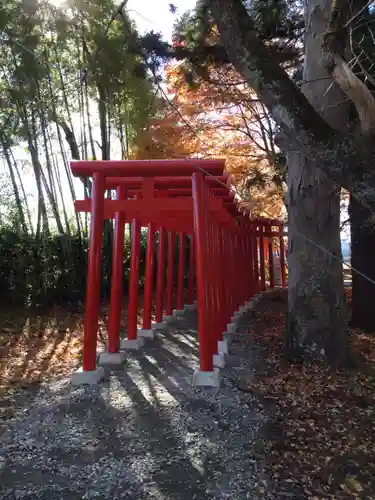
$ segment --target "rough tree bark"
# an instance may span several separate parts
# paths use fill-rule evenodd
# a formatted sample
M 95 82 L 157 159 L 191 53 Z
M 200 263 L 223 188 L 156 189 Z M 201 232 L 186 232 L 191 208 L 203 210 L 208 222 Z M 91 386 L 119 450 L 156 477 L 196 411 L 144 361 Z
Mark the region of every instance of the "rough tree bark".
M 363 275 L 359 274 L 354 271 L 352 273 L 352 311 L 351 326 L 359 328 L 366 331 L 375 332 L 375 317 L 373 311 L 374 306 L 375 284 L 362 276 L 370 277 L 375 283 L 375 262 L 374 258 L 375 238 L 375 230 L 371 212 L 360 204 L 355 199 L 351 198 L 349 208 L 351 231 L 351 263 L 354 269 L 360 271 Z
M 285 339 L 286 354 L 291 358 L 314 359 L 325 359 L 331 364 L 346 365 L 348 358 L 348 341 L 343 289 L 342 266 L 340 260 L 333 258 L 332 253 L 341 260 L 340 225 L 340 187 L 332 182 L 318 167 L 312 159 L 307 158 L 299 151 L 289 151 L 287 156 L 288 172 L 288 193 L 286 202 L 288 210 L 288 312 Z M 321 46 L 321 36 L 326 31 L 330 18 L 327 0 L 310 0 L 305 9 L 306 30 L 305 35 L 305 53 L 302 91 L 309 101 L 327 122 L 331 126 L 337 130 L 343 129 L 348 122 L 349 107 L 344 94 L 327 72 Z
M 375 212 L 375 171 L 373 164 L 375 145 L 370 126 L 361 133 L 341 133 L 333 129 L 315 110 L 278 62 L 276 58 L 258 37 L 251 20 L 241 0 L 207 0 L 232 64 L 243 76 L 269 110 L 273 118 L 286 135 L 290 146 L 302 152 L 305 157 L 314 159 L 309 168 L 319 167 L 330 179 L 345 188 L 373 212 Z M 368 94 L 355 76 L 339 55 L 333 54 L 330 63 L 330 71 L 336 80 L 354 103 L 360 116 L 367 109 L 360 105 L 364 98 L 368 99 Z M 332 52 L 335 43 L 325 43 L 328 51 Z M 334 36 L 331 32 L 331 42 Z
M 375 233 L 374 220 L 370 211 L 364 207 L 352 197 L 350 197 L 349 211 L 351 235 L 351 263 L 354 269 L 360 272 L 352 271 L 352 315 L 350 325 L 369 332 L 375 332 L 375 316 L 373 313 L 373 306 L 375 294 L 375 261 L 373 257 L 375 245 Z M 362 129 L 372 129 L 374 122 L 374 101 L 367 88 L 364 88 L 365 96 L 363 100 L 363 111 L 360 117 Z M 357 15 L 367 8 L 368 4 L 368 0 L 356 0 L 355 2 L 351 2 L 350 19 L 354 20 Z M 344 13 L 347 9 L 347 5 L 341 5 L 337 1 L 337 6 Z M 334 25 L 334 16 L 331 24 Z
M 328 72 L 355 106 L 361 123 L 361 132 L 337 131 L 340 107 L 324 116 L 313 108 L 323 104 L 323 98 L 329 106 L 338 102 L 337 95 L 332 97 L 333 88 L 326 95 L 317 82 L 304 86 L 302 94 L 259 38 L 241 0 L 209 0 L 209 4 L 230 60 L 256 92 L 284 133 L 289 154 L 289 228 L 291 239 L 289 247 L 290 263 L 290 306 L 294 307 L 289 319 L 291 344 L 306 355 L 306 351 L 321 354 L 332 363 L 344 364 L 348 354 L 345 329 L 341 271 L 338 263 L 321 250 L 301 239 L 300 232 L 317 242 L 322 242 L 330 253 L 341 256 L 338 234 L 338 197 L 325 175 L 338 186 L 343 186 L 371 211 L 375 213 L 375 170 L 372 165 L 375 151 L 374 130 L 375 105 L 367 88 L 353 73 L 344 60 L 345 23 L 348 18 L 348 1 L 338 0 L 332 3 L 328 1 L 311 0 L 306 3 L 306 10 L 309 15 L 307 30 L 313 52 L 323 56 L 322 51 L 316 52 L 318 45 L 324 40 L 323 46 L 325 58 L 311 59 L 305 68 L 310 68 L 309 77 L 320 78 L 325 67 Z M 315 24 L 318 15 L 321 16 L 319 29 Z

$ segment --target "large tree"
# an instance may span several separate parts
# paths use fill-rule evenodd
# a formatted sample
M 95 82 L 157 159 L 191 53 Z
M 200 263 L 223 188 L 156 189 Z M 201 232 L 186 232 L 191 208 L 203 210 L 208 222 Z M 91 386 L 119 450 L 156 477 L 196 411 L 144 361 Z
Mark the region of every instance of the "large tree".
M 361 130 L 342 133 L 333 129 L 314 108 L 290 77 L 285 69 L 281 67 L 276 57 L 258 37 L 251 18 L 241 0 L 213 0 L 208 2 L 219 29 L 221 39 L 225 46 L 230 60 L 269 109 L 275 121 L 284 133 L 291 148 L 296 148 L 308 158 L 314 158 L 316 164 L 333 181 L 345 188 L 374 213 L 375 207 L 375 172 L 372 166 L 375 145 L 372 140 L 375 118 L 375 102 L 370 91 L 353 72 L 345 61 L 341 50 L 343 33 L 348 15 L 346 8 L 349 2 L 344 2 L 344 9 L 339 18 L 335 15 L 337 7 L 331 14 L 332 19 L 322 40 L 325 48 L 327 68 L 334 79 L 356 106 L 361 124 Z
M 348 2 L 335 2 L 331 11 L 329 1 L 323 4 L 313 1 L 307 2 L 306 13 L 310 13 L 308 21 L 312 22 L 311 14 L 321 14 L 320 29 L 316 25 L 312 27 L 322 43 L 322 52 L 319 59 L 310 62 L 311 66 L 323 63 L 328 75 L 322 78 L 332 78 L 354 105 L 358 114 L 360 126 L 357 130 L 338 130 L 337 124 L 330 123 L 314 107 L 318 100 L 306 95 L 299 89 L 279 62 L 274 52 L 270 51 L 258 36 L 251 14 L 240 0 L 214 1 L 207 2 L 218 27 L 221 39 L 231 62 L 244 77 L 270 111 L 283 133 L 284 147 L 290 158 L 300 155 L 300 173 L 309 171 L 312 176 L 309 183 L 306 178 L 301 178 L 297 191 L 295 181 L 289 187 L 289 206 L 293 200 L 294 215 L 289 209 L 290 223 L 290 247 L 291 260 L 295 256 L 295 275 L 290 276 L 291 282 L 289 309 L 290 341 L 303 354 L 313 351 L 325 355 L 330 362 L 345 362 L 347 354 L 345 338 L 339 337 L 343 330 L 342 301 L 342 288 L 336 280 L 330 282 L 329 275 L 335 272 L 333 262 L 325 251 L 325 262 L 320 261 L 315 267 L 309 260 L 312 248 L 319 241 L 311 242 L 308 251 L 305 244 L 319 234 L 300 236 L 310 229 L 305 223 L 314 213 L 299 202 L 308 200 L 309 190 L 314 189 L 314 172 L 321 171 L 337 185 L 345 187 L 361 203 L 373 212 L 375 205 L 375 176 L 372 164 L 374 153 L 372 136 L 374 132 L 375 103 L 368 88 L 354 73 L 345 60 L 345 51 L 348 29 L 359 10 L 366 6 L 366 2 L 355 5 L 355 12 L 350 12 Z M 340 258 L 337 242 L 326 250 Z M 325 316 L 324 325 L 318 327 L 323 315 Z M 305 284 L 298 284 L 298 274 Z M 329 318 L 336 320 L 329 326 Z M 296 164 L 292 171 L 298 172 Z M 298 213 L 299 206 L 304 214 Z M 322 174 L 315 174 L 320 179 Z
M 309 354 L 325 358 L 331 363 L 345 363 L 348 353 L 348 343 L 343 290 L 342 267 L 340 260 L 333 257 L 341 257 L 340 224 L 340 186 L 332 182 L 325 173 L 315 167 L 314 160 L 305 156 L 298 149 L 288 150 L 287 142 L 288 197 L 287 195 L 289 248 L 288 257 L 288 311 L 286 335 L 286 353 L 294 357 Z M 324 8 L 326 0 L 312 0 L 306 6 L 305 17 L 306 21 L 305 36 L 304 61 L 301 90 L 325 121 L 336 130 L 343 130 L 347 127 L 349 106 L 342 91 L 330 78 L 324 63 L 320 40 L 329 22 L 329 15 Z
M 321 40 L 324 33 L 318 34 L 319 30 L 325 30 L 329 21 L 329 6 L 310 3 L 306 13 L 310 10 L 309 21 L 305 32 L 305 18 L 301 2 L 289 0 L 248 0 L 243 2 L 249 10 L 258 36 L 275 55 L 314 106 L 314 95 L 318 102 L 318 110 L 334 128 L 345 126 L 356 127 L 358 121 L 353 103 L 347 97 L 338 107 L 334 101 L 334 94 L 337 94 L 337 85 L 332 86 L 322 53 Z M 201 88 L 212 80 L 211 67 L 227 69 L 231 67 L 229 59 L 217 34 L 213 20 L 208 16 L 203 2 L 198 2 L 197 7 L 181 16 L 175 26 L 174 39 L 175 53 L 178 58 L 183 58 L 186 77 L 189 81 L 198 82 Z M 350 196 L 350 215 L 352 264 L 355 269 L 352 282 L 352 317 L 351 324 L 371 331 L 375 330 L 375 319 L 372 313 L 372 304 L 375 294 L 375 263 L 372 250 L 375 243 L 375 229 L 370 217 L 371 212 Z M 374 35 L 373 24 L 375 17 L 374 9 L 368 8 L 362 9 L 363 3 L 351 2 L 346 42 L 347 46 L 346 53 L 352 69 L 359 78 L 373 89 L 375 80 L 374 62 L 375 58 Z M 325 240 L 324 235 L 320 234 L 320 246 L 331 247 L 331 234 L 327 231 Z M 307 84 L 303 75 L 303 66 L 310 76 L 314 81 Z M 313 79 L 310 75 L 317 71 L 322 75 L 317 79 Z M 319 196 L 319 207 L 322 208 L 322 196 Z M 327 211 L 331 210 L 329 201 L 327 198 Z M 226 85 L 226 89 L 230 95 L 232 89 Z M 318 39 L 310 38 L 313 31 Z M 337 118 L 337 107 L 342 116 Z M 343 198 L 347 204 L 348 198 L 345 194 Z M 322 18 L 321 12 L 325 12 L 325 20 Z M 313 53 L 319 57 L 314 59 Z M 302 43 L 304 36 L 306 43 Z

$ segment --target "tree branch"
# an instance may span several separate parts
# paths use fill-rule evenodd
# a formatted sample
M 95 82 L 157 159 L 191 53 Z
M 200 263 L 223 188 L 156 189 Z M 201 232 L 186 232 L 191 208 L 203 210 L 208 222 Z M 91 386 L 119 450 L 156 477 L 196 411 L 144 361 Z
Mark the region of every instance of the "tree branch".
M 269 110 L 274 120 L 284 131 L 289 136 L 293 136 L 296 130 L 304 130 L 319 140 L 335 133 L 313 107 L 280 65 L 275 57 L 258 37 L 248 13 L 240 0 L 209 0 L 212 14 L 218 26 L 221 39 L 225 46 L 232 64 L 245 78 Z
M 264 44 L 258 39 L 251 20 L 240 0 L 208 0 L 212 14 L 217 24 L 222 41 L 234 66 L 244 77 L 270 111 L 271 115 L 287 137 L 287 147 L 297 149 L 310 160 L 311 165 L 317 165 L 333 181 L 353 194 L 358 201 L 375 213 L 375 171 L 373 164 L 375 149 L 375 142 L 364 135 L 352 134 L 342 134 L 333 130 L 322 117 L 318 114 L 305 97 L 275 60 Z M 336 63 L 337 69 L 335 75 L 343 84 L 348 75 L 345 67 Z
M 357 13 L 356 13 L 346 22 L 345 27 L 346 28 L 350 26 L 365 10 L 369 8 L 374 1 L 375 0 L 368 0 Z
M 332 72 L 332 76 L 344 92 L 352 101 L 357 111 L 361 124 L 361 128 L 364 134 L 369 135 L 375 133 L 375 101 L 369 89 L 354 73 L 340 56 L 334 56 L 334 66 Z
M 347 30 L 350 4 L 345 0 L 337 0 L 332 3 L 332 7 L 328 29 L 323 41 L 323 49 L 325 50 L 327 58 L 327 63 L 334 79 L 343 91 L 352 101 L 358 114 L 361 124 L 362 132 L 366 135 L 371 135 L 375 133 L 375 101 L 370 91 L 364 83 L 358 78 L 345 61 L 344 56 L 347 43 Z M 360 13 L 368 7 L 368 2 L 367 2 Z

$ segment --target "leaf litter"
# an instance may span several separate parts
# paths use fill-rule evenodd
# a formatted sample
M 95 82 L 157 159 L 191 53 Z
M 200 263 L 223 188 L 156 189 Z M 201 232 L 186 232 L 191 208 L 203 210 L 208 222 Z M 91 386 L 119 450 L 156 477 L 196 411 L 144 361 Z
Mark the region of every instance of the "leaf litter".
M 259 396 L 272 403 L 275 416 L 267 427 L 267 444 L 264 448 L 264 458 L 266 471 L 275 490 L 279 491 L 279 498 L 287 496 L 314 500 L 323 499 L 375 499 L 375 378 L 353 370 L 330 370 L 327 366 L 309 363 L 293 365 L 285 361 L 283 354 L 283 338 L 285 322 L 286 298 L 285 291 L 263 299 L 252 315 L 252 324 L 247 330 L 253 341 L 261 347 L 269 368 L 266 373 L 257 374 L 252 382 L 251 390 Z M 368 364 L 375 368 L 375 335 L 367 334 L 353 328 L 350 332 L 350 344 L 352 352 L 362 354 Z
M 70 375 L 80 365 L 82 354 L 84 317 L 83 307 L 79 305 L 74 308 L 55 307 L 47 310 L 32 310 L 25 308 L 3 308 L 0 315 L 0 396 L 5 397 L 14 391 L 36 385 L 47 380 L 54 379 Z M 108 321 L 109 305 L 102 305 L 100 310 L 99 321 L 98 350 L 102 349 L 106 343 L 107 335 L 106 325 Z M 123 302 L 121 322 L 124 331 L 126 327 L 127 304 Z M 142 316 L 142 301 L 140 301 L 139 322 Z M 1 408 L 6 406 L 4 402 L 0 407 L 0 417 L 1 415 Z
M 331 372 L 327 367 L 309 364 L 299 366 L 287 364 L 283 357 L 283 339 L 285 303 L 283 296 L 278 299 L 263 299 L 252 314 L 252 326 L 248 328 L 252 340 L 262 348 L 262 352 L 268 365 L 266 372 L 258 374 L 251 384 L 251 393 L 271 404 L 274 409 L 274 418 L 266 426 L 266 440 L 260 439 L 253 443 L 254 454 L 264 463 L 269 485 L 276 493 L 276 498 L 327 499 L 375 499 L 375 381 L 373 377 L 352 371 Z M 45 313 L 29 315 L 23 312 L 5 311 L 0 320 L 0 390 L 3 395 L 25 386 L 68 374 L 79 364 L 82 345 L 83 317 L 82 312 L 73 313 L 58 309 Z M 361 354 L 369 364 L 375 367 L 375 336 L 352 329 L 350 333 L 350 342 L 353 350 Z M 104 342 L 106 332 L 104 326 L 108 313 L 107 309 L 103 307 L 101 321 Z M 259 499 L 268 488 L 259 485 Z M 1 404 L 0 410 L 7 411 L 7 405 Z

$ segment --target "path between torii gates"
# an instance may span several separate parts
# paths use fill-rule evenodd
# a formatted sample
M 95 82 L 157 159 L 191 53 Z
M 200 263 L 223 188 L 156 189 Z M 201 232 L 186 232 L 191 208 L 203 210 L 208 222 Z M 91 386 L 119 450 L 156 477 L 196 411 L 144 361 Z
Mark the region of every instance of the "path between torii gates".
M 221 386 L 219 390 L 192 388 L 191 383 L 192 372 L 198 365 L 196 314 L 191 312 L 179 323 L 146 344 L 142 352 L 129 352 L 124 369 L 108 371 L 106 379 L 98 388 L 72 388 L 68 379 L 43 384 L 33 392 L 25 391 L 14 399 L 15 416 L 0 427 L 0 499 L 54 499 L 153 499 L 157 500 L 234 499 L 277 498 L 267 493 L 266 480 L 255 450 L 262 437 L 262 429 L 270 418 L 271 411 L 252 395 L 238 390 L 237 385 L 243 377 L 249 379 L 254 371 L 264 369 L 260 353 L 245 332 L 252 323 L 251 312 L 243 317 L 238 333 L 234 335 L 226 368 L 221 371 Z

